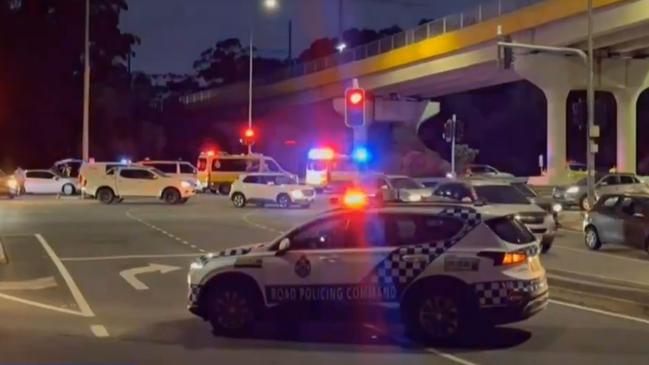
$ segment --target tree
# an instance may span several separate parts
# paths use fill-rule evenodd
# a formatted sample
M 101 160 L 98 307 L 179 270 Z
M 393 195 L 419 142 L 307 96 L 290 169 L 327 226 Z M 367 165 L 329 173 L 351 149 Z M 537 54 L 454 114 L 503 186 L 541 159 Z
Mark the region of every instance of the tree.
M 455 144 L 455 152 L 456 172 L 459 174 L 464 174 L 468 168 L 469 165 L 473 163 L 479 154 L 479 150 L 470 147 L 466 144 Z
M 85 0 L 0 0 L 0 53 L 2 57 L 0 74 L 0 132 L 8 141 L 0 146 L 0 155 L 14 156 L 14 160 L 6 162 L 13 165 L 44 166 L 52 161 L 43 160 L 43 155 L 53 159 L 80 155 L 82 105 L 84 30 Z M 114 118 L 120 108 L 131 105 L 125 100 L 130 86 L 130 79 L 125 66 L 128 57 L 133 55 L 132 47 L 140 41 L 137 37 L 120 31 L 118 27 L 120 12 L 127 10 L 125 0 L 91 0 L 92 25 L 91 29 L 92 93 L 91 114 L 95 137 L 97 133 L 113 132 L 129 122 L 119 123 Z M 98 138 L 94 143 L 105 144 L 109 138 Z

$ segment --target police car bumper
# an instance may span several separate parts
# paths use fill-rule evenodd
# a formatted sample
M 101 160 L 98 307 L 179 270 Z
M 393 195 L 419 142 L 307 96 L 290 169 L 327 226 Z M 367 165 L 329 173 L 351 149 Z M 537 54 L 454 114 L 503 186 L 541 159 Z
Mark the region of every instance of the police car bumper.
M 201 286 L 196 284 L 191 284 L 189 287 L 188 303 L 187 307 L 189 311 L 193 314 L 203 318 L 207 317 L 203 310 L 203 309 L 199 304 L 200 293 L 201 291 Z
M 494 283 L 488 283 L 480 288 L 476 289 L 479 299 L 479 306 L 480 318 L 494 325 L 511 323 L 521 321 L 531 317 L 546 308 L 549 298 L 549 292 L 546 279 L 542 278 L 537 280 L 525 281 L 518 281 Z

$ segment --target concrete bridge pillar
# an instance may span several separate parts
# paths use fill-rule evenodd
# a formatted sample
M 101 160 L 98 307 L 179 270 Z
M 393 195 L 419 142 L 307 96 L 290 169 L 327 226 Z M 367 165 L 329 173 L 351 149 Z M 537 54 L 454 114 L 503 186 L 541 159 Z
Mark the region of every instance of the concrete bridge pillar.
M 635 173 L 637 169 L 637 102 L 641 93 L 649 87 L 649 61 L 642 59 L 606 59 L 601 62 L 600 68 L 602 84 L 613 93 L 617 104 L 617 146 L 616 167 L 618 171 Z
M 536 54 L 516 58 L 515 71 L 522 77 L 533 83 L 544 92 L 547 103 L 547 144 L 546 175 L 533 182 L 535 183 L 551 185 L 559 185 L 567 182 L 568 174 L 566 156 L 567 145 L 566 134 L 566 104 L 569 92 L 574 89 L 580 89 L 586 79 L 585 67 L 579 59 L 546 54 Z

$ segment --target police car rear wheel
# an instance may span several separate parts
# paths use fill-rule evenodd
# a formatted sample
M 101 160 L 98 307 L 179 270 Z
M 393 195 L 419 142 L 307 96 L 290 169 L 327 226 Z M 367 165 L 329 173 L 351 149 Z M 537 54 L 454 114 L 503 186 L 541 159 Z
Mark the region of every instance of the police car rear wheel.
M 423 299 L 418 306 L 417 320 L 418 320 L 417 326 L 420 332 L 426 339 L 433 340 L 443 340 L 456 337 L 460 331 L 460 309 L 457 300 L 453 297 L 437 295 L 431 295 Z
M 225 287 L 216 289 L 210 294 L 209 307 L 209 320 L 216 334 L 222 334 L 228 336 L 239 336 L 244 335 L 250 331 L 256 317 L 256 308 L 253 297 L 248 291 L 243 288 Z
M 244 195 L 241 193 L 234 193 L 232 197 L 232 202 L 234 206 L 238 208 L 242 208 L 245 207 L 246 203 L 246 199 Z

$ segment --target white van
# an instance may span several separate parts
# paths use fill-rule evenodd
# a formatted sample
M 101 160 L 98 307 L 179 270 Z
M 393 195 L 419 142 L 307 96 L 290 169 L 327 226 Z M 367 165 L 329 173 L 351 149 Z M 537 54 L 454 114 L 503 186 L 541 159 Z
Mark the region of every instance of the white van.
M 272 158 L 261 154 L 237 155 L 233 155 L 222 152 L 216 153 L 212 151 L 200 153 L 197 164 L 197 175 L 200 186 L 215 193 L 217 192 L 223 195 L 229 195 L 230 191 L 231 185 L 242 174 L 264 172 L 284 173 L 296 179 L 298 177 L 286 171 Z
M 198 190 L 202 189 L 198 182 L 196 174 L 197 172 L 195 167 L 191 163 L 180 160 L 175 161 L 171 160 L 152 160 L 146 159 L 137 163 L 139 165 L 155 168 L 169 176 L 180 177 L 184 180 L 194 182 Z

